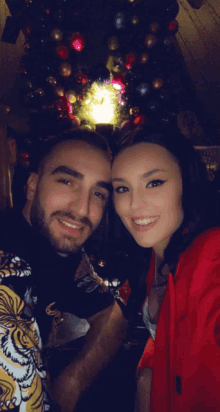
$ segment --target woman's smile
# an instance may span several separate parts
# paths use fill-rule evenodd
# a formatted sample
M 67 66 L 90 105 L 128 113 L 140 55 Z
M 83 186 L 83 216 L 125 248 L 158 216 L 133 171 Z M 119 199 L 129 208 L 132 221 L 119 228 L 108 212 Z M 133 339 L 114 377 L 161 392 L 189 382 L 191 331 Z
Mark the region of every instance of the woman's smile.
M 144 142 L 128 147 L 115 158 L 112 170 L 112 179 L 114 191 L 114 202 L 116 211 L 124 224 L 139 245 L 143 247 L 152 247 L 161 255 L 173 234 L 179 227 L 183 221 L 182 200 L 182 181 L 180 168 L 174 157 L 164 148 L 158 145 Z

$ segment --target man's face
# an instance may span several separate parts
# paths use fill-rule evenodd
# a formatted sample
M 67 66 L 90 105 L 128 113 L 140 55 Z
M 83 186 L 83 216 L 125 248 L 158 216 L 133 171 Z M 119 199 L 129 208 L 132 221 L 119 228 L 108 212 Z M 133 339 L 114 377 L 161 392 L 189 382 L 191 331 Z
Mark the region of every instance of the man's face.
M 109 194 L 110 170 L 110 161 L 105 153 L 98 149 L 82 141 L 68 141 L 61 143 L 55 147 L 45 160 L 38 175 L 32 174 L 29 179 L 27 196 L 31 205 L 29 214 L 25 216 L 30 223 L 44 236 L 48 239 L 56 251 L 64 255 L 78 251 L 84 243 L 97 227 L 100 223 Z

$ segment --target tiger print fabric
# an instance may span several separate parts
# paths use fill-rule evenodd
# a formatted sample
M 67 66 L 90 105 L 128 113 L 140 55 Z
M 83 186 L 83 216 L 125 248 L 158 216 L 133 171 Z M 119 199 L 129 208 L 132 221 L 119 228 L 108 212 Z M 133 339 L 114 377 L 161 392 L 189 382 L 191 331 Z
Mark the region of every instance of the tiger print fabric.
M 38 326 L 33 314 L 34 303 L 36 302 L 36 297 L 32 296 L 31 279 L 31 269 L 26 262 L 15 256 L 0 251 L 0 411 L 13 410 L 21 412 L 26 411 L 42 412 L 50 409 L 46 394 L 43 388 L 43 383 L 46 377 L 46 372 L 42 363 L 41 354 L 42 345 Z

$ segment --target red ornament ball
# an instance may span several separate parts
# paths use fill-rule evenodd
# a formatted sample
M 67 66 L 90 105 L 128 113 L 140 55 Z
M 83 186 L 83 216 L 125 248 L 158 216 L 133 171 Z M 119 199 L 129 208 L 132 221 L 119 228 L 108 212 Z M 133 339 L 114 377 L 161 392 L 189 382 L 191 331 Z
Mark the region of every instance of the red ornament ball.
M 169 32 L 172 32 L 174 34 L 178 31 L 179 25 L 178 21 L 175 19 L 174 19 L 170 21 L 169 24 L 168 28 Z
M 66 98 L 65 97 L 62 97 L 58 98 L 55 102 L 55 107 L 58 112 L 68 112 L 68 103 Z
M 127 95 L 124 91 L 123 89 L 119 94 L 118 97 L 118 101 L 121 107 L 122 106 L 126 106 L 128 100 L 128 96 Z
M 88 79 L 86 75 L 81 71 L 79 71 L 75 73 L 74 76 L 77 82 L 78 83 L 84 85 L 87 83 Z
M 68 57 L 69 51 L 68 53 L 68 48 L 65 46 L 61 45 L 56 47 L 56 51 L 59 57 L 63 59 L 67 59 Z
M 71 46 L 75 51 L 80 52 L 82 51 L 85 46 L 85 43 L 83 38 L 81 34 L 77 32 L 75 33 L 74 33 L 71 39 Z
M 24 26 L 23 31 L 24 35 L 27 37 L 30 35 L 32 30 L 30 25 L 25 27 Z
M 128 70 L 132 70 L 130 69 L 134 66 L 136 58 L 135 53 L 131 53 L 133 52 L 130 53 L 126 55 L 126 60 L 125 65 L 127 69 Z
M 113 76 L 112 83 L 113 87 L 117 90 L 120 91 L 124 89 L 125 87 L 125 76 L 121 73 L 115 73 Z
M 141 115 L 139 116 L 137 116 L 134 121 L 135 126 L 136 125 L 141 124 L 147 124 L 148 122 L 148 120 L 145 116 Z
M 150 25 L 150 29 L 153 34 L 155 34 L 159 32 L 160 28 L 160 26 L 158 22 L 152 22 Z

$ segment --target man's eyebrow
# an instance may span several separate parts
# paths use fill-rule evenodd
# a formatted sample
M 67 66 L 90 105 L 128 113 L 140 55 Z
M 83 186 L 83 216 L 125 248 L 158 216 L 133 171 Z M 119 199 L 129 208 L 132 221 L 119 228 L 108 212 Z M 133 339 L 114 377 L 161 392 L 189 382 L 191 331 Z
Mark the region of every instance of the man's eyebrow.
M 112 187 L 111 183 L 109 183 L 105 181 L 98 181 L 96 184 L 96 186 L 102 188 L 106 189 L 109 193 L 112 191 Z
M 76 171 L 76 170 L 64 165 L 61 165 L 59 166 L 53 170 L 52 175 L 59 174 L 66 174 L 76 178 L 80 180 L 82 180 L 84 177 L 84 175 L 79 172 Z
M 74 169 L 67 167 L 69 166 L 60 165 L 62 166 L 58 166 L 57 168 L 53 170 L 52 175 L 61 174 L 66 174 L 71 176 L 80 180 L 83 180 L 84 176 L 84 175 Z M 105 181 L 98 181 L 96 184 L 97 187 L 103 188 L 111 192 L 112 186 L 111 188 L 111 183 L 109 183 Z
M 161 172 L 159 171 L 167 172 L 167 170 L 163 169 L 154 169 L 145 173 L 140 177 L 145 178 L 146 178 L 154 174 L 154 173 Z M 123 182 L 126 181 L 122 178 L 114 178 L 113 177 L 112 182 Z

